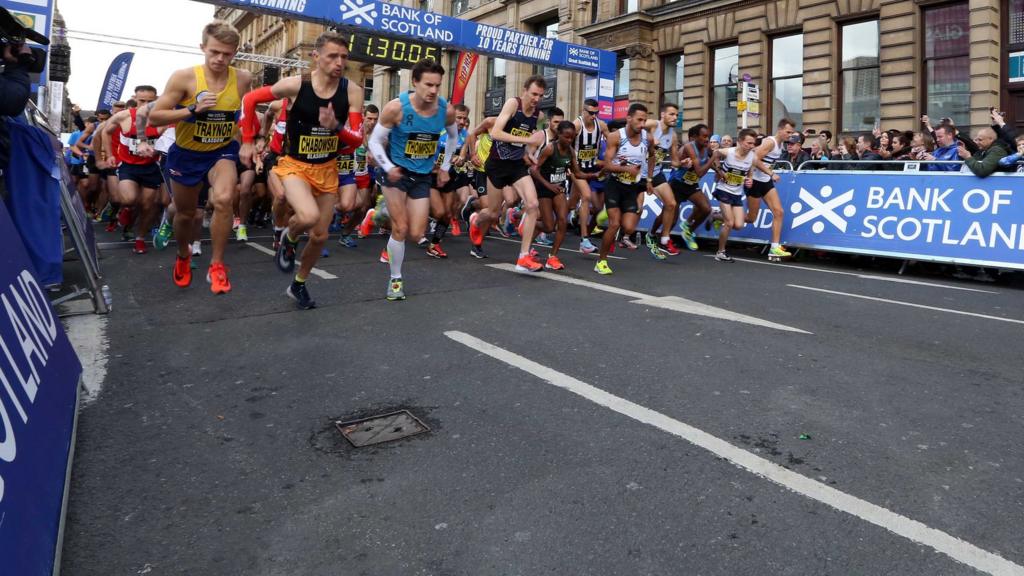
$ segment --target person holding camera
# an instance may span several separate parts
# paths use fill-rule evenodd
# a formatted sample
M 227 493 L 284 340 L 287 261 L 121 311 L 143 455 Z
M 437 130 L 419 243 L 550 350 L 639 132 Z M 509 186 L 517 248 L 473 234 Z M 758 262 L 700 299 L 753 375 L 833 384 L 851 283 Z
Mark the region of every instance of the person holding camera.
M 13 117 L 21 114 L 24 110 L 31 95 L 30 80 L 29 76 L 31 61 L 34 55 L 31 49 L 23 43 L 18 44 L 8 41 L 3 43 L 2 53 L 4 68 L 3 72 L 0 76 L 0 115 Z M 9 165 L 11 148 L 10 139 L 6 122 L 0 120 L 0 198 L 6 197 L 6 186 L 2 175 Z

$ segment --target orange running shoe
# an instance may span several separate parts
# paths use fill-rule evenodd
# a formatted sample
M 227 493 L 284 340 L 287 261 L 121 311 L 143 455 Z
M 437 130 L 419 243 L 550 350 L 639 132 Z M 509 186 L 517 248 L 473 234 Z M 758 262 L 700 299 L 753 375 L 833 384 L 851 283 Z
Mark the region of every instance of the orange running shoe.
M 565 267 L 557 256 L 553 255 L 549 255 L 547 259 L 544 267 L 551 270 L 563 270 Z
M 478 213 L 473 213 L 470 217 L 469 221 L 470 225 L 469 230 L 469 235 L 473 245 L 477 246 L 481 245 L 484 239 L 484 233 L 477 225 L 478 217 Z
M 518 258 L 515 268 L 516 272 L 535 272 L 540 271 L 543 267 L 540 263 L 535 260 L 531 254 L 527 254 Z
M 450 221 L 450 228 L 452 236 L 461 236 L 462 232 L 461 225 L 458 218 L 453 217 Z
M 185 288 L 189 286 L 192 280 L 191 261 L 191 255 L 183 258 L 176 256 L 175 264 L 173 270 L 173 280 L 176 285 L 181 288 Z
M 227 274 L 227 269 L 223 263 L 210 264 L 207 275 L 207 280 L 211 285 L 211 291 L 215 294 L 225 294 L 231 291 L 231 286 Z
M 387 250 L 386 248 L 382 250 L 379 260 L 382 263 L 388 264 L 390 261 L 389 255 Z
M 375 215 L 375 209 L 370 208 L 367 212 L 363 220 L 359 226 L 357 234 L 360 239 L 369 236 L 372 231 L 374 215 Z

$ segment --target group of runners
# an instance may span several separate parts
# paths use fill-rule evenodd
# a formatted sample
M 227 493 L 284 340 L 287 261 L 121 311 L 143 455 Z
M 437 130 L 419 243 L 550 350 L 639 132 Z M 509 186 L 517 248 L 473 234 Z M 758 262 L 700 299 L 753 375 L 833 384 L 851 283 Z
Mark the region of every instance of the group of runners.
M 340 244 L 350 248 L 375 225 L 390 232 L 381 260 L 389 265 L 386 299 L 401 300 L 407 296 L 403 271 L 407 241 L 414 240 L 433 258 L 447 258 L 441 242 L 467 224 L 472 256 L 485 259 L 484 242 L 491 230 L 521 238 L 515 269 L 521 272 L 565 269 L 559 257 L 570 223 L 578 223 L 582 254 L 598 253 L 594 271 L 611 275 L 608 256 L 618 245 L 632 250 L 645 195 L 656 195 L 663 207 L 646 236 L 646 249 L 659 261 L 679 253 L 670 236 L 677 222 L 687 249 L 697 250 L 694 231 L 706 222 L 721 220 L 717 260 L 731 262 L 725 248 L 730 232 L 756 220 L 762 199 L 773 213 L 771 255 L 789 256 L 779 242 L 783 215 L 772 168 L 795 126 L 783 118 L 776 133 L 758 144 L 753 130 L 740 131 L 732 148 L 710 147 L 710 129 L 701 123 L 690 128 L 685 142 L 677 132 L 678 106 L 663 103 L 657 117 L 641 103 L 630 104 L 624 125 L 614 129 L 598 118 L 598 102 L 588 99 L 574 121 L 556 107 L 544 114 L 537 108 L 547 86 L 543 76 L 527 77 L 519 96 L 506 100 L 499 114 L 470 127 L 470 109 L 441 97 L 445 70 L 433 60 L 422 60 L 411 69 L 411 88 L 379 109 L 364 103 L 363 88 L 345 77 L 349 39 L 329 30 L 316 39 L 310 71 L 251 91 L 251 73 L 231 66 L 240 35 L 227 23 L 214 21 L 203 29 L 204 64 L 174 72 L 160 95 L 153 86 L 139 86 L 133 95 L 134 105 L 91 120 L 71 150 L 81 161 L 79 189 L 98 209 L 110 203 L 126 235 L 134 229 L 135 251 L 144 254 L 151 229 L 155 246 L 161 249 L 174 237 L 177 248 L 172 281 L 182 289 L 191 285 L 202 225 L 208 219 L 212 248 L 206 279 L 215 295 L 232 290 L 223 255 L 233 230 L 237 240 L 247 241 L 250 214 L 264 214 L 273 222 L 276 267 L 293 276 L 285 292 L 302 309 L 316 307 L 306 281 L 325 248 L 331 229 L 341 232 Z M 722 214 L 714 214 L 700 182 L 709 171 L 716 173 L 715 191 Z M 692 203 L 689 216 L 680 222 L 681 206 Z M 589 238 L 603 227 L 599 247 Z M 549 248 L 543 259 L 532 246 Z

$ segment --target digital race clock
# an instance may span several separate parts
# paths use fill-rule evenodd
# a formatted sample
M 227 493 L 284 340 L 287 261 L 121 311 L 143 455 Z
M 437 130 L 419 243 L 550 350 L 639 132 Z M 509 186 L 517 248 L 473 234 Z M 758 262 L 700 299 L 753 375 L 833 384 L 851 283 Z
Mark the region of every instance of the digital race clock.
M 350 59 L 357 62 L 375 63 L 398 68 L 412 68 L 416 63 L 425 58 L 432 58 L 437 62 L 441 62 L 441 47 L 425 43 L 359 34 L 352 34 L 349 46 Z

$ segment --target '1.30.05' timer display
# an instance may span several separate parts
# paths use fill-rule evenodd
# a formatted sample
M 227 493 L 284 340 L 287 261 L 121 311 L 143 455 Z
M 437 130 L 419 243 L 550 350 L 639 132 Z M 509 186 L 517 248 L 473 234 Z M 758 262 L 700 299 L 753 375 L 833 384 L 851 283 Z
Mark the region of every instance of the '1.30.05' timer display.
M 401 68 L 412 68 L 416 63 L 425 58 L 431 58 L 438 62 L 441 61 L 441 50 L 440 46 L 417 42 L 358 34 L 351 35 L 349 47 L 350 59 L 354 61 L 372 63 Z

